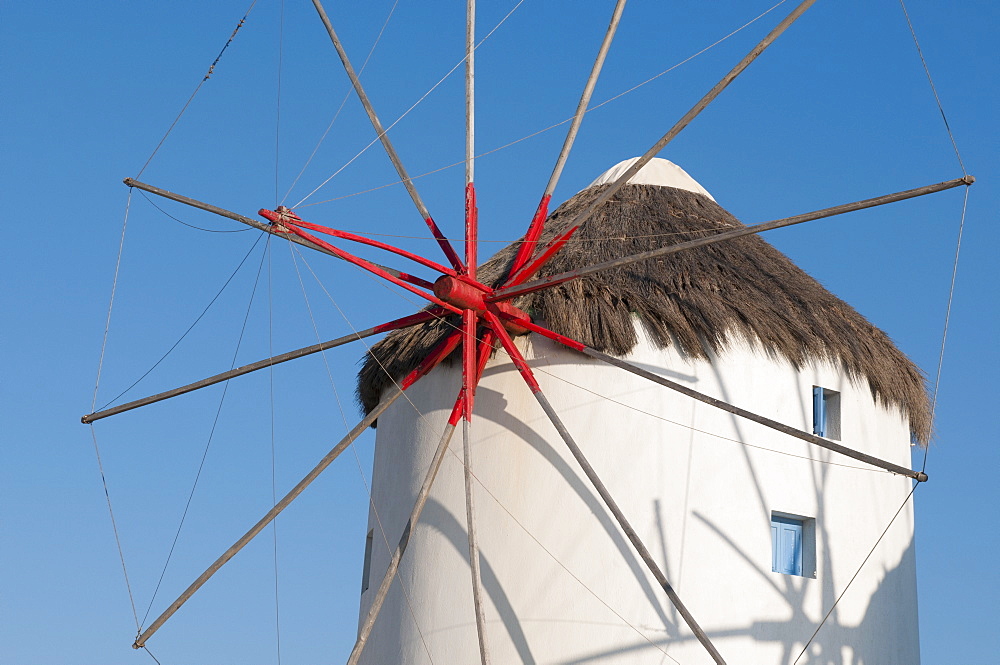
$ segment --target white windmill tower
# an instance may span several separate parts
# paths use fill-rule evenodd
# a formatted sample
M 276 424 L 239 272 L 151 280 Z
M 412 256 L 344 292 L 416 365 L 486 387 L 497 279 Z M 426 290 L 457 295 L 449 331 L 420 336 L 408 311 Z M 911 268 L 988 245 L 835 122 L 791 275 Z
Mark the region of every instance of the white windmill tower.
M 649 552 L 715 648 L 731 662 L 785 662 L 797 655 L 911 488 L 911 480 L 832 452 L 640 377 L 535 333 L 515 339 L 542 390 Z M 408 546 L 361 663 L 422 663 L 426 647 L 437 662 L 476 663 L 479 654 L 470 568 L 464 464 L 470 464 L 486 641 L 493 662 L 570 663 L 654 663 L 668 655 L 687 664 L 711 659 L 646 567 L 506 354 L 502 350 L 486 365 L 476 397 L 470 459 L 446 453 L 419 521 L 408 533 Z M 513 301 L 538 323 L 680 386 L 797 429 L 803 436 L 838 441 L 906 470 L 912 435 L 926 437 L 929 410 L 920 373 L 880 331 L 757 236 L 748 236 L 608 271 Z M 440 441 L 462 378 L 461 362 L 444 362 L 379 417 L 361 611 L 363 628 Z M 743 227 L 678 166 L 656 158 L 591 215 L 542 274 L 557 274 L 605 259 Z M 825 663 L 832 644 L 847 645 L 848 662 L 918 663 L 912 508 L 908 503 L 904 518 L 896 520 L 812 652 Z M 371 349 L 360 377 L 359 393 L 369 412 L 459 322 L 443 320 L 394 333 Z M 551 214 L 542 241 L 547 243 L 636 160 L 618 165 Z M 480 280 L 499 282 L 516 254 L 513 244 L 479 269 Z

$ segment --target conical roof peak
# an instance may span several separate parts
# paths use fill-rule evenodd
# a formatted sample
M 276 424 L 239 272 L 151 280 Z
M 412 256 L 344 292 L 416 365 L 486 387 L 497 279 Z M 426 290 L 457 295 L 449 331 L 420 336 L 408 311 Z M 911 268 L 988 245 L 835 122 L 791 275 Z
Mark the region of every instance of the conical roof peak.
M 653 158 L 628 180 L 627 184 L 671 187 L 688 191 L 706 196 L 713 201 L 716 201 L 709 192 L 682 168 L 676 164 L 668 160 L 660 158 Z M 615 182 L 620 177 L 640 158 L 636 157 L 620 162 L 606 171 L 591 183 L 588 188 Z

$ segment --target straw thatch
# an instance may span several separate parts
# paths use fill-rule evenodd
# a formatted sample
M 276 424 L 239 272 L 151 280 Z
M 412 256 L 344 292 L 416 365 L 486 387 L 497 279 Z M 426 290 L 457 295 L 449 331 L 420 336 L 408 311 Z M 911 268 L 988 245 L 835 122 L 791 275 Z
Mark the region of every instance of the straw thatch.
M 728 341 L 747 339 L 800 368 L 813 357 L 843 367 L 855 382 L 867 381 L 875 401 L 901 408 L 918 440 L 926 442 L 930 429 L 929 405 L 922 374 L 885 334 L 757 235 L 750 235 L 592 275 L 519 298 L 513 303 L 554 330 L 607 353 L 624 356 L 637 344 L 635 321 L 640 321 L 655 344 L 664 347 L 675 344 L 688 355 L 701 359 L 724 353 Z M 538 273 L 541 277 L 744 225 L 709 198 L 685 190 L 651 185 L 626 185 L 587 220 L 567 245 Z M 448 323 L 436 322 L 388 334 L 367 353 L 359 377 L 357 396 L 365 411 L 371 410 L 390 383 L 385 370 L 396 380 L 406 374 L 452 328 Z M 569 223 L 607 184 L 582 191 L 550 214 L 542 243 L 567 229 Z M 497 286 L 508 270 L 519 243 L 513 243 L 480 267 L 480 280 Z

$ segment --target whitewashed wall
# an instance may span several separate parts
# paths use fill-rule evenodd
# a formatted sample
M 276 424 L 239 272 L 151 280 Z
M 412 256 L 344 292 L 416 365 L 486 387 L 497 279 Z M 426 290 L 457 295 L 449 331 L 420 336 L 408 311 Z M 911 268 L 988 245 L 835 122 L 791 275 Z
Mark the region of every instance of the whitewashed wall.
M 907 496 L 912 482 L 742 420 L 533 336 L 519 340 L 547 395 L 679 593 L 730 664 L 791 664 Z M 493 663 L 680 663 L 687 665 L 711 662 L 633 551 L 503 352 L 488 365 L 477 398 L 473 431 L 474 471 L 483 485 L 475 488 L 489 645 Z M 432 663 L 470 665 L 478 662 L 467 546 L 459 427 L 399 574 L 410 602 L 395 582 L 362 662 L 372 665 Z M 693 361 L 673 349 L 659 350 L 642 341 L 631 356 L 631 361 L 703 392 L 796 427 L 811 429 L 813 384 L 842 392 L 842 443 L 909 467 L 909 429 L 896 411 L 874 405 L 868 387 L 854 385 L 836 369 L 821 363 L 799 371 L 743 343 L 712 362 Z M 919 662 L 912 507 L 908 504 L 799 663 L 911 665 Z M 370 589 L 361 596 L 361 617 L 365 616 L 440 437 L 460 382 L 459 368 L 442 366 L 415 386 L 379 420 L 374 473 L 374 547 Z M 770 511 L 816 518 L 817 566 L 815 579 L 771 573 Z

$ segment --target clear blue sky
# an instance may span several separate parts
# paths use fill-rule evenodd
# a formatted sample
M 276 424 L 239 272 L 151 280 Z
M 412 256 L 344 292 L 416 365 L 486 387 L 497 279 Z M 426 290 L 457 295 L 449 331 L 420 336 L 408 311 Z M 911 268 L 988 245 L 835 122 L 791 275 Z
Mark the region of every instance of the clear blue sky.
M 78 420 L 90 409 L 127 194 L 121 179 L 138 173 L 250 2 L 184 2 L 0 3 L 0 186 L 7 232 L 3 259 L 0 490 L 0 662 L 12 665 L 145 663 L 150 658 L 131 649 L 134 626 L 90 433 Z M 962 176 L 896 0 L 821 1 L 661 155 L 681 164 L 739 219 L 757 222 Z M 1000 649 L 998 586 L 996 383 L 1000 321 L 996 283 L 998 187 L 998 5 L 981 0 L 954 5 L 912 0 L 908 6 L 968 171 L 979 179 L 971 192 L 926 485 L 915 493 L 922 654 L 925 663 L 992 663 Z M 262 0 L 141 179 L 249 215 L 283 200 L 347 91 L 347 82 L 309 2 L 285 2 L 282 37 L 277 0 Z M 185 525 L 151 611 L 151 618 L 271 505 L 272 412 L 277 492 L 284 493 L 329 447 L 345 428 L 321 357 L 276 369 L 272 386 L 263 372 L 230 385 Z M 956 191 L 769 234 L 769 240 L 884 330 L 934 378 L 963 193 Z M 207 233 L 177 224 L 136 194 L 131 209 L 97 406 L 113 398 L 153 365 L 198 316 L 257 240 L 257 232 Z M 279 519 L 277 539 L 282 663 L 342 662 L 355 631 L 367 499 L 358 466 L 369 473 L 371 434 Z M 223 389 L 215 388 L 95 426 L 140 619 L 150 602 L 219 406 Z M 527 0 L 478 51 L 478 152 L 490 151 L 570 117 L 614 3 L 547 3 Z M 263 268 L 236 363 L 316 342 L 315 335 L 286 246 L 262 264 L 261 242 L 199 325 L 128 397 L 138 397 L 230 367 L 258 269 Z M 274 538 L 269 530 L 225 569 L 149 643 L 162 663 L 275 663 Z M 661 78 L 589 114 L 555 198 L 563 201 L 615 162 L 641 153 L 791 8 L 787 3 L 747 29 Z M 755 17 L 772 3 L 631 1 L 594 98 L 599 103 L 680 62 Z M 400 116 L 462 57 L 463 2 L 401 0 L 363 76 L 371 97 L 387 123 Z M 302 216 L 344 229 L 400 235 L 399 244 L 436 257 L 400 185 L 340 199 L 396 180 L 376 145 L 307 200 Z M 527 225 L 562 140 L 560 127 L 481 158 L 476 169 L 484 240 L 515 239 Z M 434 171 L 463 159 L 460 68 L 390 132 L 412 175 Z M 413 311 L 414 305 L 331 259 L 307 258 L 352 324 L 360 328 Z M 375 137 L 353 97 L 285 202 L 297 203 Z M 328 8 L 359 67 L 393 3 L 379 0 Z M 446 233 L 459 235 L 463 176 L 460 166 L 420 178 L 417 185 Z M 326 356 L 348 422 L 356 421 L 352 379 L 362 348 L 352 347 Z M 320 336 L 331 339 L 350 330 L 304 266 L 300 265 Z M 236 229 L 226 220 L 154 201 L 184 222 L 218 230 Z M 515 3 L 509 0 L 480 7 L 480 37 L 486 34 Z M 503 244 L 483 243 L 484 257 Z

